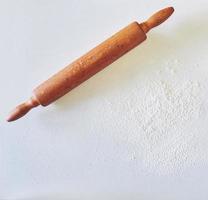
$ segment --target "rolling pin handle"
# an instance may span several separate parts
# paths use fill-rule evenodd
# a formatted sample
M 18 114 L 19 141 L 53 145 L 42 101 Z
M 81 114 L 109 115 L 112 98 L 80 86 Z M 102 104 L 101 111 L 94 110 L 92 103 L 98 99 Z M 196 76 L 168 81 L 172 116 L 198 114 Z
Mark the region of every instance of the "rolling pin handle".
M 165 21 L 171 16 L 174 11 L 174 8 L 172 7 L 169 7 L 165 8 L 159 11 L 154 14 L 146 21 L 140 24 L 141 27 L 146 34 L 150 29 L 151 29 L 159 25 Z
M 32 96 L 29 100 L 19 105 L 12 111 L 7 119 L 8 122 L 14 121 L 20 118 L 30 111 L 33 108 L 38 106 L 39 105 L 40 105 L 38 101 L 35 97 L 36 96 Z

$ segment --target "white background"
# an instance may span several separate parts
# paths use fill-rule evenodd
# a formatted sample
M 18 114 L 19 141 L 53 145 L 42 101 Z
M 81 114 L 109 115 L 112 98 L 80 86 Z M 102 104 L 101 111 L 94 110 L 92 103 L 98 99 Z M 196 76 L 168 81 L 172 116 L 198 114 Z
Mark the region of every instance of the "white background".
M 207 57 L 208 49 L 208 0 L 178 0 L 172 1 L 146 0 L 107 0 L 103 1 L 93 0 L 52 0 L 0 0 L 0 48 L 1 62 L 0 89 L 1 93 L 0 128 L 0 199 L 122 199 L 208 199 L 208 148 L 206 148 L 208 140 L 208 98 L 208 61 Z M 158 70 L 165 70 L 164 61 L 180 59 L 181 69 L 188 79 L 197 80 L 202 80 L 204 100 L 204 112 L 202 117 L 192 122 L 187 129 L 181 130 L 183 135 L 187 136 L 191 131 L 196 137 L 195 148 L 199 150 L 196 158 L 189 164 L 181 165 L 177 163 L 168 171 L 165 167 L 172 165 L 171 161 L 165 161 L 164 170 L 158 163 L 154 163 L 149 158 L 149 164 L 145 166 L 145 149 L 141 149 L 139 140 L 132 142 L 127 139 L 134 134 L 141 135 L 130 121 L 125 122 L 124 117 L 129 110 L 122 108 L 127 97 L 131 98 L 129 91 L 133 90 L 135 85 L 142 84 L 143 80 L 154 79 L 154 73 Z M 34 109 L 25 117 L 13 123 L 4 122 L 8 113 L 13 107 L 27 99 L 31 94 L 32 89 L 51 75 L 129 23 L 135 20 L 143 21 L 157 10 L 167 6 L 174 6 L 176 12 L 168 21 L 148 34 L 148 39 L 140 46 L 113 64 L 55 103 L 45 108 L 41 107 Z M 197 70 L 193 70 L 195 64 L 199 66 Z M 176 76 L 180 76 L 180 69 Z M 172 131 L 173 138 L 176 133 Z M 139 157 L 135 152 L 140 152 Z

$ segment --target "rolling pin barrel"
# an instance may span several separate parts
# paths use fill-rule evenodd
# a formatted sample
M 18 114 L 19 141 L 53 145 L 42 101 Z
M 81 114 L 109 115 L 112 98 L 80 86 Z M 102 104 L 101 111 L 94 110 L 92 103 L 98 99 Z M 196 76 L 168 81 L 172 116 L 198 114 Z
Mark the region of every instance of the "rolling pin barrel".
M 81 57 L 50 78 L 35 89 L 33 93 L 36 98 L 41 105 L 46 106 L 61 97 L 80 84 L 89 78 L 109 65 L 136 46 L 138 45 L 146 39 L 146 35 L 143 30 L 137 22 L 134 22 L 129 25 L 105 41 Z

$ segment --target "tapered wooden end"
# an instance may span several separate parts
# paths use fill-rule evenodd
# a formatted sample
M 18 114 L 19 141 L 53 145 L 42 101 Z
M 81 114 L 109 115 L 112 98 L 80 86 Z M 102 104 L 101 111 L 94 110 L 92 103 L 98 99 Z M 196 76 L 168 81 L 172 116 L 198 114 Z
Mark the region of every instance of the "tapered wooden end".
M 151 29 L 159 25 L 165 21 L 171 16 L 174 11 L 174 8 L 172 7 L 169 7 L 165 8 L 159 11 L 154 14 L 146 21 L 140 24 L 140 25 L 146 34 L 150 29 Z
M 8 117 L 7 120 L 9 122 L 14 121 L 22 117 L 27 113 L 33 108 L 38 106 L 39 104 L 39 102 L 33 97 L 32 96 L 29 100 L 24 103 L 23 103 L 19 105 L 13 110 L 12 111 Z

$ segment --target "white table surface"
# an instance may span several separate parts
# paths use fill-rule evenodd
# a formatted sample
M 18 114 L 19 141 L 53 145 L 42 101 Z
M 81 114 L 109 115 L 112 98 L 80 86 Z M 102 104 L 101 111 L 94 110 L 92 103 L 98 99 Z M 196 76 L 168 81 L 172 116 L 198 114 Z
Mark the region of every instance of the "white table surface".
M 181 69 L 191 80 L 202 80 L 203 87 L 202 92 L 206 100 L 208 96 L 208 0 L 178 0 L 172 1 L 148 0 L 107 0 L 103 1 L 89 0 L 52 0 L 0 0 L 0 41 L 1 69 L 0 88 L 1 92 L 0 133 L 0 199 L 86 199 L 178 199 L 208 199 L 208 193 L 208 122 L 208 101 L 204 101 L 204 112 L 202 117 L 192 122 L 189 129 L 184 129 L 182 134 L 187 135 L 190 130 L 196 135 L 195 149 L 199 150 L 199 154 L 190 165 L 186 164 L 180 172 L 179 166 L 172 166 L 171 171 L 164 169 L 164 175 L 160 165 L 149 160 L 149 164 L 145 165 L 145 156 L 132 156 L 135 151 L 134 147 L 140 148 L 139 139 L 136 145 L 127 139 L 133 135 L 134 124 L 129 121 L 124 121 L 124 117 L 128 109 L 122 109 L 126 98 L 135 85 L 139 85 L 145 79 L 151 78 L 156 69 L 164 70 L 164 60 L 181 59 Z M 13 107 L 27 99 L 31 94 L 32 89 L 55 72 L 129 23 L 135 20 L 143 21 L 157 10 L 167 6 L 175 6 L 175 13 L 168 21 L 148 34 L 148 40 L 139 47 L 52 105 L 35 109 L 22 119 L 12 123 L 7 123 L 5 119 L 8 113 Z M 193 72 L 195 63 L 200 67 Z M 171 165 L 171 161 L 167 161 L 166 166 Z M 141 149 L 139 155 L 146 151 Z M 117 106 L 117 100 L 121 105 Z

